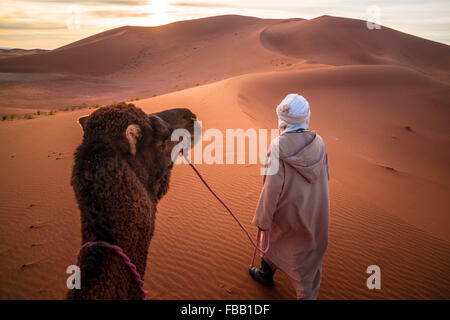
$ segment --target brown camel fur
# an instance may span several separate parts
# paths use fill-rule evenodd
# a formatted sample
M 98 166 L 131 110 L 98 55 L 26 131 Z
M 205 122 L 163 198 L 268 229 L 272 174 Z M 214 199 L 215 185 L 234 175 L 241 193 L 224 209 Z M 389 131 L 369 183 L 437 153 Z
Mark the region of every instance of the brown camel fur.
M 195 115 L 187 109 L 173 109 L 149 115 L 131 104 L 122 103 L 97 109 L 91 115 L 78 119 L 84 131 L 83 141 L 76 151 L 71 183 L 81 212 L 82 244 L 91 241 L 103 241 L 119 246 L 136 266 L 138 273 L 143 277 L 145 272 L 148 249 L 154 230 L 156 207 L 157 203 L 168 190 L 169 180 L 172 167 L 171 151 L 178 142 L 170 139 L 173 130 L 179 128 L 187 129 L 193 135 Z M 103 247 L 91 247 L 83 250 L 80 257 L 81 289 L 70 290 L 68 295 L 69 299 L 141 299 L 141 292 L 135 279 L 129 268 L 114 250 Z

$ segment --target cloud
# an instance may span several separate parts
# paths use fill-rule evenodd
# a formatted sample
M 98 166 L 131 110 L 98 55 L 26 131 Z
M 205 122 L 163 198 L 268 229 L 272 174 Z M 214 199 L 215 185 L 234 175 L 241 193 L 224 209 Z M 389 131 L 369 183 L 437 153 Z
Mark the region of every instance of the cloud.
M 211 7 L 233 7 L 229 4 L 224 3 L 198 2 L 178 2 L 174 3 L 170 3 L 170 5 L 174 6 L 185 7 L 206 7 L 204 8 Z
M 152 14 L 151 13 L 145 12 L 135 12 L 112 10 L 92 10 L 94 11 L 89 11 L 85 14 L 92 16 L 103 18 L 135 18 L 148 17 Z
M 139 6 L 148 5 L 150 1 L 146 0 L 78 0 L 71 2 L 73 3 L 68 3 L 68 1 L 60 0 L 25 0 L 28 2 L 39 3 L 59 3 L 67 5 L 77 5 L 81 4 L 86 5 L 109 5 L 132 6 Z
M 67 20 L 71 13 L 69 8 L 74 5 L 79 5 L 81 13 L 81 29 L 77 31 L 71 31 L 71 40 L 77 40 L 76 33 L 81 37 L 124 25 L 150 25 L 155 22 L 160 14 L 168 17 L 163 23 L 174 21 L 226 14 L 240 14 L 265 18 L 290 18 L 294 17 L 311 18 L 326 14 L 351 18 L 366 19 L 366 9 L 368 5 L 375 4 L 381 8 L 381 23 L 387 27 L 450 44 L 450 2 L 446 0 L 412 0 L 408 1 L 380 0 L 306 0 L 297 1 L 287 0 L 255 0 L 251 1 L 233 0 L 167 0 L 163 14 L 158 12 L 151 5 L 157 0 L 1 0 L 0 21 L 0 40 L 4 41 L 4 34 L 20 34 L 29 33 L 31 41 L 23 41 L 25 45 L 34 41 L 33 35 L 40 34 L 48 34 L 49 42 L 59 45 L 56 40 L 63 32 L 69 34 L 65 29 Z M 403 2 L 410 2 L 406 6 Z
M 59 23 L 36 23 L 32 22 L 28 23 L 24 22 L 10 22 L 8 23 L 0 23 L 0 29 L 9 30 L 58 30 L 65 29 L 67 28 L 65 24 Z

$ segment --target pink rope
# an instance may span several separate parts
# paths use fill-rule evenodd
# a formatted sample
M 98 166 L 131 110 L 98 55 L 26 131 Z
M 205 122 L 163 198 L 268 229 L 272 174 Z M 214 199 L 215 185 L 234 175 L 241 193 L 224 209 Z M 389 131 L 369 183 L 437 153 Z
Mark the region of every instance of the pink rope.
M 257 242 L 254 241 L 249 233 L 232 211 L 221 199 L 212 189 L 192 163 L 185 157 L 187 162 L 211 193 L 223 206 L 230 214 L 235 220 L 247 236 L 251 243 L 255 249 L 252 261 L 252 266 L 254 265 L 254 261 L 257 250 L 263 255 L 267 253 L 269 249 L 269 231 L 263 231 L 265 241 L 266 249 L 262 249 L 258 247 L 257 243 L 260 239 L 261 231 L 262 230 L 258 229 Z
M 79 265 L 80 257 L 81 257 L 81 253 L 83 249 L 95 246 L 100 246 L 110 248 L 114 250 L 119 256 L 121 256 L 126 265 L 128 265 L 136 281 L 137 282 L 142 293 L 141 299 L 144 301 L 148 292 L 144 288 L 144 282 L 141 277 L 137 271 L 136 266 L 132 263 L 127 255 L 123 251 L 119 246 L 110 244 L 110 243 L 102 241 L 98 241 L 96 242 L 87 242 L 81 247 L 77 256 L 77 260 L 76 264 Z
M 254 265 L 256 255 L 257 251 L 257 247 L 255 247 L 252 260 L 250 267 L 253 267 Z M 260 229 L 258 229 L 257 238 L 256 244 L 257 243 L 259 243 L 262 235 L 262 233 Z M 264 246 L 268 249 L 266 249 L 268 252 L 269 244 L 268 237 L 264 236 L 265 244 Z M 267 235 L 270 233 L 268 232 L 265 234 Z

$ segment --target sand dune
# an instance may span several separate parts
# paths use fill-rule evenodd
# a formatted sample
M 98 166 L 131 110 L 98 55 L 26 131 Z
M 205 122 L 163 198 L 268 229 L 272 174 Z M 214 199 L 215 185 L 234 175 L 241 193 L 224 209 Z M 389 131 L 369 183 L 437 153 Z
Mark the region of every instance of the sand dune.
M 178 22 L 159 27 L 135 27 L 127 26 L 107 31 L 37 56 L 29 57 L 16 57 L 0 63 L 0 71 L 7 72 L 68 73 L 86 76 L 90 75 L 99 76 L 121 73 L 132 72 L 134 68 L 139 68 L 140 78 L 148 78 L 148 74 L 144 75 L 163 64 L 167 66 L 175 69 L 189 65 L 189 59 L 201 64 L 205 58 L 212 62 L 217 59 L 223 60 L 226 53 L 235 52 L 235 57 L 243 53 L 243 59 L 247 58 L 251 50 L 247 42 L 243 46 L 243 36 L 257 41 L 258 30 L 281 20 L 268 20 L 239 16 L 221 16 L 212 18 Z M 220 52 L 218 49 L 226 49 L 223 55 L 209 56 L 210 51 Z M 220 44 L 222 48 L 216 46 Z
M 0 106 L 34 108 L 43 106 L 52 107 L 64 107 L 81 104 L 106 103 L 138 97 L 144 98 L 214 82 L 238 75 L 256 72 L 282 70 L 308 66 L 313 63 L 332 65 L 359 64 L 386 64 L 403 65 L 446 82 L 450 81 L 447 71 L 450 67 L 450 50 L 448 46 L 385 28 L 378 30 L 367 30 L 364 21 L 325 16 L 310 20 L 294 19 L 262 19 L 240 16 L 227 15 L 190 21 L 183 21 L 159 27 L 122 27 L 101 33 L 51 51 L 32 55 L 13 57 L 0 60 L 0 72 L 7 73 L 47 74 L 58 75 L 62 80 L 45 79 L 22 82 L 0 81 Z M 94 85 L 101 95 L 96 96 L 91 92 Z M 45 98 L 52 90 L 52 100 Z
M 47 51 L 48 50 L 36 49 L 30 49 L 30 50 L 14 48 L 15 49 L 0 49 L 0 59 L 3 58 L 8 57 L 21 56 L 26 55 L 43 53 Z
M 416 70 L 427 73 L 446 81 L 450 80 L 448 72 L 450 65 L 450 47 L 444 44 L 426 40 L 385 27 L 378 30 L 371 30 L 367 28 L 366 21 L 327 16 L 323 16 L 312 20 L 290 21 L 269 26 L 261 34 L 261 40 L 265 47 L 279 53 L 298 58 L 311 60 L 310 62 L 334 65 L 363 64 L 389 64 L 404 65 Z
M 405 96 L 426 97 L 433 93 L 438 103 L 445 104 L 449 97 L 442 84 L 413 71 L 400 67 L 360 67 L 341 67 L 300 72 L 273 73 L 244 76 L 219 83 L 138 102 L 147 111 L 159 110 L 163 105 L 176 107 L 187 105 L 202 117 L 204 128 L 217 127 L 238 128 L 273 127 L 275 120 L 273 108 L 277 96 L 283 96 L 286 91 L 302 88 L 315 108 L 312 127 L 317 128 L 327 141 L 333 177 L 331 183 L 333 209 L 330 233 L 336 242 L 332 241 L 326 263 L 330 274 L 323 280 L 328 289 L 322 289 L 321 298 L 409 298 L 444 297 L 448 295 L 446 270 L 450 262 L 449 248 L 448 215 L 450 204 L 446 197 L 449 184 L 442 185 L 442 172 L 449 157 L 449 152 L 430 147 L 445 141 L 448 129 L 442 124 L 431 129 L 439 120 L 439 113 L 423 122 L 420 114 L 412 114 L 410 120 L 416 117 L 418 130 L 412 133 L 404 129 L 401 123 L 405 110 L 396 110 L 398 101 L 383 104 L 378 101 L 389 101 L 394 94 L 389 91 L 393 84 L 403 83 L 393 76 L 407 81 L 404 87 L 398 86 Z M 225 230 L 233 229 L 233 221 L 198 182 L 188 168 L 177 168 L 179 192 L 171 191 L 159 208 L 171 213 L 159 231 L 164 243 L 166 234 L 173 226 L 173 219 L 184 220 L 185 216 L 179 214 L 184 199 L 188 198 L 191 207 L 200 194 L 202 201 L 196 211 L 200 216 L 188 217 L 187 228 L 192 238 L 208 229 L 207 241 L 201 244 L 200 253 L 190 248 L 200 245 L 188 237 L 178 252 L 192 253 L 196 259 L 212 250 L 217 250 L 217 239 L 223 239 L 222 224 L 227 223 Z M 209 180 L 246 220 L 250 221 L 259 195 L 260 179 L 257 166 L 227 168 L 204 166 L 202 168 Z M 378 261 L 387 273 L 389 289 L 379 294 L 371 294 L 364 286 L 365 274 L 360 272 L 369 261 Z M 228 256 L 230 243 L 239 243 L 243 246 L 234 249 L 243 261 L 236 269 L 236 284 L 246 279 L 240 273 L 251 251 L 239 229 L 234 225 L 235 233 L 226 235 L 234 239 L 223 245 L 223 255 Z M 371 99 L 372 85 L 379 82 L 375 78 L 378 73 L 391 80 L 376 89 L 377 99 Z M 152 282 L 156 286 L 165 282 L 162 278 L 164 264 Z M 330 78 L 340 79 L 342 86 L 339 91 L 329 84 Z M 245 287 L 250 297 L 270 298 Z M 211 109 L 209 97 L 217 97 L 222 103 Z M 419 100 L 416 106 L 411 103 L 406 105 L 417 112 L 424 103 Z M 167 292 L 162 297 L 179 298 L 180 293 Z M 182 279 L 178 279 L 180 289 L 187 285 Z M 283 290 L 290 285 L 281 278 Z M 352 89 L 351 83 L 356 83 L 359 78 L 359 86 Z M 440 114 L 447 114 L 448 108 L 443 107 Z M 190 230 L 191 224 L 198 227 L 197 231 Z M 186 185 L 190 186 L 189 197 L 185 190 Z M 201 292 L 198 298 L 209 298 Z M 164 253 L 159 249 L 154 257 Z M 356 274 L 361 285 L 352 277 Z M 429 133 L 420 130 L 426 126 Z M 186 175 L 190 182 L 184 182 Z M 246 294 L 239 291 L 239 297 Z M 177 229 L 174 233 L 185 232 Z M 310 86 L 304 84 L 308 79 Z
M 0 62 L 0 72 L 51 74 L 61 75 L 67 79 L 59 82 L 41 81 L 10 83 L 1 82 L 0 106 L 17 106 L 33 108 L 38 104 L 50 104 L 50 107 L 61 107 L 87 103 L 110 103 L 115 100 L 124 100 L 137 97 L 148 97 L 221 80 L 235 75 L 262 70 L 274 70 L 275 64 L 295 62 L 294 60 L 266 50 L 260 45 L 259 32 L 269 24 L 275 23 L 280 20 L 267 20 L 237 16 L 222 16 L 185 22 L 179 22 L 160 27 L 124 27 L 108 31 L 49 52 L 31 57 L 13 57 Z M 110 87 L 105 90 L 103 85 L 99 84 L 99 91 L 106 96 L 95 97 L 92 93 L 92 87 L 97 82 L 103 82 Z M 48 90 L 53 90 L 51 102 L 43 97 Z M 26 93 L 31 90 L 34 92 L 33 97 Z
M 447 172 L 446 164 L 450 159 L 450 152 L 435 146 L 448 143 L 448 125 L 445 120 L 449 115 L 448 101 L 450 97 L 448 86 L 406 68 L 389 66 L 350 66 L 326 68 L 305 71 L 243 76 L 239 81 L 237 87 L 240 105 L 245 114 L 251 114 L 256 126 L 276 127 L 276 120 L 273 110 L 280 96 L 301 90 L 314 106 L 313 112 L 312 125 L 328 138 L 328 147 L 335 155 L 333 168 L 338 168 L 333 177 L 348 185 L 349 190 L 361 195 L 368 195 L 378 204 L 413 224 L 449 240 L 448 228 L 450 204 L 446 199 L 449 184 L 445 187 L 441 184 L 443 171 Z M 424 212 L 433 218 L 424 222 Z M 409 124 L 414 132 L 407 131 L 403 126 Z M 357 172 L 352 172 L 351 168 L 358 168 Z
M 448 126 L 450 93 L 448 81 L 448 47 L 388 29 L 382 29 L 387 46 L 376 36 L 370 38 L 357 20 L 327 17 L 310 20 L 270 20 L 233 16 L 225 16 L 177 23 L 157 28 L 120 27 L 41 55 L 8 59 L 8 66 L 0 61 L 0 70 L 35 72 L 33 95 L 20 100 L 4 84 L 0 90 L 24 107 L 31 98 L 43 99 L 41 81 L 54 84 L 47 89 L 47 105 L 68 101 L 73 105 L 95 78 L 100 87 L 104 78 L 116 85 L 84 93 L 86 98 L 119 100 L 124 91 L 115 89 L 128 83 L 126 95 L 148 92 L 148 98 L 134 102 L 148 113 L 175 107 L 189 107 L 202 120 L 204 128 L 276 128 L 275 107 L 285 94 L 293 92 L 304 94 L 311 103 L 312 115 L 311 127 L 322 135 L 328 147 L 332 178 L 330 182 L 331 204 L 330 243 L 323 267 L 324 276 L 319 299 L 361 299 L 450 298 L 450 288 L 449 177 L 450 135 Z M 65 298 L 65 268 L 73 263 L 80 245 L 79 213 L 69 181 L 73 161 L 72 155 L 83 134 L 75 119 L 91 110 L 78 110 L 25 121 L 7 121 L 0 123 L 0 180 L 0 299 L 61 299 Z M 292 299 L 296 297 L 285 274 L 277 273 L 275 288 L 263 288 L 250 278 L 247 271 L 252 252 L 246 237 L 227 213 L 207 191 L 188 166 L 175 166 L 169 193 L 158 206 L 156 231 L 150 247 L 145 283 L 151 299 Z M 254 235 L 256 229 L 250 224 L 261 186 L 260 165 L 203 165 L 197 167 Z M 371 291 L 366 288 L 366 268 L 373 263 L 382 268 L 382 291 Z M 30 87 L 17 73 L 16 95 L 28 91 Z M 85 57 L 101 57 L 107 51 L 105 61 L 101 65 Z M 73 87 L 74 79 L 89 81 L 86 87 Z M 40 78 L 46 70 L 54 73 L 50 80 Z M 69 65 L 71 60 L 82 62 L 76 70 Z M 170 93 L 151 98 L 153 90 Z M 63 85 L 56 74 L 60 74 L 71 85 Z

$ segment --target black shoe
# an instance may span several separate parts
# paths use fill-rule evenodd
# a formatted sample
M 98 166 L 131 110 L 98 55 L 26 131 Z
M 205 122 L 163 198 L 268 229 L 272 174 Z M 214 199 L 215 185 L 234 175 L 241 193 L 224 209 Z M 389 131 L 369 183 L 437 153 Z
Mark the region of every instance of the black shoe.
M 268 264 L 262 259 L 261 260 L 261 268 L 259 268 L 253 267 L 249 268 L 249 272 L 253 279 L 262 284 L 266 286 L 273 286 L 274 284 L 273 280 L 273 276 L 276 270 L 272 270 Z

